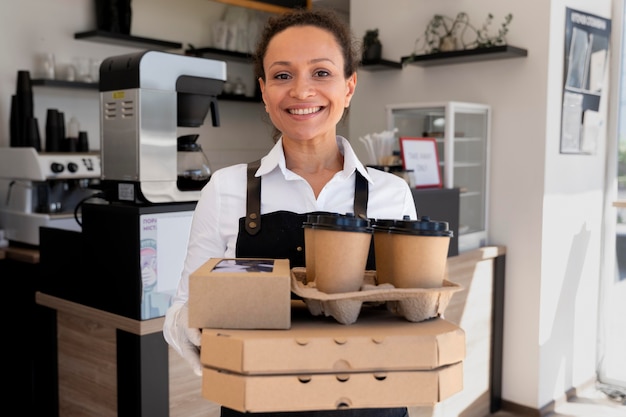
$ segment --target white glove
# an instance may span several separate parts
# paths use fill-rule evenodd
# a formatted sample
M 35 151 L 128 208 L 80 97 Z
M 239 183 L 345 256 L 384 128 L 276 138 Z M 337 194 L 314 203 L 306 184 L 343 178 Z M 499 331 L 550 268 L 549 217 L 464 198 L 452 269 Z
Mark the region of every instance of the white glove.
M 174 348 L 188 363 L 196 375 L 202 376 L 202 365 L 200 359 L 200 354 L 201 334 L 200 329 L 188 327 L 188 309 L 187 304 L 182 304 L 178 303 L 173 305 L 167 310 L 163 329 L 163 335 L 168 344 Z

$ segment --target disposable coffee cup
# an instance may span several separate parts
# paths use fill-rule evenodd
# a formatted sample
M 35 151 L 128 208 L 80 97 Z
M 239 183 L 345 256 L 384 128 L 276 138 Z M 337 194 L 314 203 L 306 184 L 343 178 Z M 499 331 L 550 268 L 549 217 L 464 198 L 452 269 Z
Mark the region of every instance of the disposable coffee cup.
M 317 222 L 319 215 L 311 214 L 307 216 L 307 220 L 303 222 L 304 236 L 305 256 L 306 278 L 306 283 L 312 283 L 315 279 L 315 256 L 314 258 L 315 250 L 314 243 L 315 233 L 315 229 L 313 229 L 313 224 Z
M 423 216 L 418 220 L 414 221 L 408 220 L 397 221 L 388 227 L 387 245 L 383 252 L 382 259 L 378 259 L 378 253 L 376 251 L 377 275 L 382 274 L 384 280 L 391 283 L 398 288 L 439 288 L 443 286 L 446 270 L 448 249 L 453 232 L 449 230 L 448 222 L 433 221 L 427 216 Z M 375 239 L 375 249 L 377 243 Z
M 393 246 L 393 237 L 390 232 L 390 228 L 396 226 L 397 223 L 410 220 L 409 216 L 404 216 L 403 220 L 393 219 L 379 219 L 372 221 L 373 234 L 376 265 L 376 280 L 378 285 L 385 284 L 393 284 L 394 269 L 395 263 L 395 254 Z
M 314 231 L 315 286 L 320 291 L 326 293 L 341 293 L 357 291 L 362 287 L 373 230 L 368 219 L 363 219 L 347 213 L 347 215 L 319 215 L 317 221 L 312 224 Z

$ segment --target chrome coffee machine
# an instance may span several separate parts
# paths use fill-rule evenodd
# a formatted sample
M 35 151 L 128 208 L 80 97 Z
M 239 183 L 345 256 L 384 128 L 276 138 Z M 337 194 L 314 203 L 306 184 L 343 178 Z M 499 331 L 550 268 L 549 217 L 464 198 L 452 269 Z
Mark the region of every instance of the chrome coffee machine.
M 211 110 L 212 126 L 219 126 L 217 96 L 222 90 L 226 77 L 226 62 L 155 51 L 144 52 L 106 58 L 100 66 L 101 132 L 102 182 L 110 200 L 143 204 L 198 201 L 200 191 L 186 187 L 182 190 L 178 187 L 177 152 L 178 128 L 197 128 L 203 125 L 207 114 Z
M 92 188 L 100 181 L 100 156 L 96 153 L 39 153 L 32 147 L 0 147 L 0 228 L 3 228 L 9 241 L 39 246 L 39 228 L 43 226 L 74 230 L 80 230 L 80 220 L 75 210 L 81 201 L 94 195 L 96 191 Z

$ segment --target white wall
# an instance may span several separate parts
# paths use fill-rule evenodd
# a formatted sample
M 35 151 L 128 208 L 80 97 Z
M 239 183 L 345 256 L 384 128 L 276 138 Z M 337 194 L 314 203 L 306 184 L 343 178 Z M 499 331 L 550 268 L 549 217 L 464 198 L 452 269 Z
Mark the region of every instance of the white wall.
M 533 408 L 539 408 L 560 397 L 569 389 L 590 381 L 595 377 L 596 342 L 605 149 L 603 139 L 596 155 L 560 155 L 559 148 L 564 40 L 565 6 L 610 18 L 610 0 L 551 1 L 443 0 L 437 2 L 406 0 L 359 0 L 351 2 L 351 24 L 356 35 L 361 37 L 367 29 L 378 28 L 383 47 L 383 58 L 396 62 L 412 52 L 415 40 L 435 13 L 454 16 L 461 11 L 467 12 L 473 25 L 479 26 L 489 12 L 493 13 L 495 28 L 510 11 L 514 16 L 507 39 L 509 44 L 528 49 L 528 57 L 423 68 L 407 64 L 402 71 L 359 72 L 359 86 L 351 109 L 350 134 L 356 147 L 355 137 L 385 129 L 385 105 L 391 103 L 444 101 L 451 100 L 489 104 L 492 108 L 491 175 L 489 207 L 489 243 L 507 246 L 505 313 L 503 399 Z

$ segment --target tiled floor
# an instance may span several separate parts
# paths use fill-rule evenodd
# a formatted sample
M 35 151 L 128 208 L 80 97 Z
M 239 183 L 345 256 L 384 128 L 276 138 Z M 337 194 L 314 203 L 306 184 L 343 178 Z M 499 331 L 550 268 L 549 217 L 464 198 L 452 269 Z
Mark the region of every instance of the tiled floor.
M 601 391 L 591 388 L 583 392 L 578 393 L 577 397 L 571 399 L 556 406 L 554 413 L 549 414 L 549 417 L 626 417 L 626 399 L 618 394 L 613 398 Z M 500 411 L 488 417 L 529 417 L 523 414 L 517 414 L 504 411 Z

